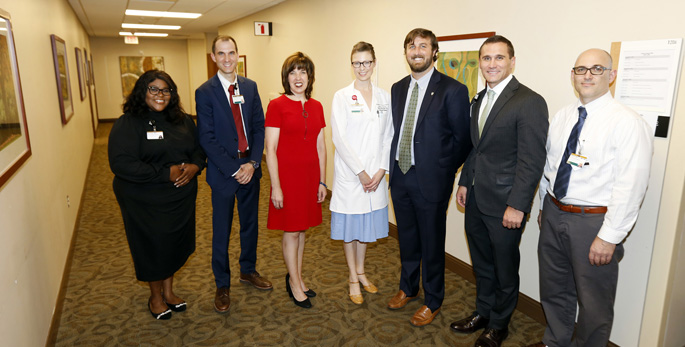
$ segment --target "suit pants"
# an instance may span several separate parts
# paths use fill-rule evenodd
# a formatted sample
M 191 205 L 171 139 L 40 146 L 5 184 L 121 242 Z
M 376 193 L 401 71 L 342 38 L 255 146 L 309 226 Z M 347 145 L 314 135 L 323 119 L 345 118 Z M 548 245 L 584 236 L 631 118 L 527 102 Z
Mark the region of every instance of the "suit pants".
M 422 282 L 424 290 L 424 303 L 432 312 L 441 307 L 444 297 L 445 248 L 446 214 L 449 200 L 434 202 L 427 201 L 420 192 L 416 171 L 413 166 L 407 173 L 403 175 L 396 161 L 391 186 L 391 194 L 397 223 L 401 265 L 400 289 L 408 296 L 416 296 L 419 291 L 419 278 L 423 272 Z
M 516 307 L 519 293 L 519 268 L 520 260 L 519 245 L 526 218 L 525 214 L 520 229 L 506 229 L 502 224 L 503 216 L 491 216 L 481 213 L 477 205 L 475 190 L 475 186 L 470 186 L 465 211 L 465 228 L 477 286 L 476 312 L 490 320 L 489 328 L 500 329 L 507 328 L 512 314 Z
M 240 236 L 241 252 L 239 260 L 240 271 L 247 274 L 255 272 L 256 255 L 258 236 L 258 210 L 260 183 L 260 179 L 253 177 L 249 184 L 241 185 L 235 191 L 228 189 L 212 189 L 213 221 L 212 254 L 212 267 L 217 288 L 230 287 L 230 271 L 228 255 L 228 249 L 234 210 L 234 205 L 237 198 L 240 223 Z
M 622 244 L 617 245 L 610 263 L 602 266 L 592 266 L 589 261 L 590 247 L 604 221 L 604 214 L 571 213 L 562 211 L 552 202 L 549 193 L 545 199 L 542 213 L 540 237 L 538 247 L 541 301 L 548 324 L 542 341 L 549 346 L 607 346 L 613 322 L 613 312 L 618 275 L 618 261 L 622 258 L 624 251 Z M 577 303 L 580 308 L 575 338 L 572 342 L 577 307 Z

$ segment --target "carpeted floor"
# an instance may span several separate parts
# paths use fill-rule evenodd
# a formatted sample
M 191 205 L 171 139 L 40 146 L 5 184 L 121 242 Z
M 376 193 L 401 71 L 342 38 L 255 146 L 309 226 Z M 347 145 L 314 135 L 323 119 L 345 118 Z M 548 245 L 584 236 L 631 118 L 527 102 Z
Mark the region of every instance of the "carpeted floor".
M 367 254 L 366 274 L 379 288 L 377 295 L 363 292 L 365 303 L 359 306 L 352 303 L 347 296 L 347 270 L 341 242 L 329 239 L 330 214 L 327 201 L 323 206 L 324 222 L 319 226 L 308 230 L 305 254 L 304 276 L 308 283 L 319 295 L 312 299 L 314 308 L 307 310 L 295 306 L 285 291 L 284 278 L 286 272 L 281 253 L 281 232 L 266 229 L 269 185 L 268 172 L 264 172 L 260 202 L 260 229 L 257 270 L 274 283 L 274 290 L 261 291 L 238 282 L 239 243 L 237 218 L 234 222 L 229 249 L 232 271 L 231 306 L 229 314 L 219 315 L 213 309 L 215 286 L 210 264 L 211 254 L 211 209 L 210 190 L 202 174 L 197 203 L 197 250 L 174 278 L 175 292 L 188 302 L 188 311 L 175 314 L 170 321 L 155 321 L 146 309 L 149 292 L 147 283 L 136 281 L 119 209 L 111 188 L 112 174 L 107 163 L 107 136 L 112 124 L 100 124 L 87 177 L 86 188 L 75 238 L 72 264 L 56 336 L 56 346 L 372 346 L 472 346 L 479 334 L 464 335 L 451 332 L 449 323 L 474 311 L 475 286 L 448 270 L 446 277 L 446 297 L 441 311 L 432 324 L 421 328 L 413 327 L 409 322 L 410 317 L 422 304 L 423 296 L 395 312 L 386 308 L 387 302 L 397 292 L 400 268 L 398 242 L 390 237 L 369 246 Z M 516 312 L 510 326 L 510 334 L 503 346 L 522 346 L 539 340 L 545 328 L 520 312 Z

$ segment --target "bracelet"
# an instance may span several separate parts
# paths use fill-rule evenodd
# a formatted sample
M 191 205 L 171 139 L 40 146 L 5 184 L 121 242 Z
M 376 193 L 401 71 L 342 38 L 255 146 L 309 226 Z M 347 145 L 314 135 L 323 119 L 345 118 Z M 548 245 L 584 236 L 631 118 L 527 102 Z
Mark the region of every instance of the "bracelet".
M 323 185 L 327 190 L 328 188 L 328 187 L 325 183 L 320 181 L 320 183 L 319 181 L 320 185 Z

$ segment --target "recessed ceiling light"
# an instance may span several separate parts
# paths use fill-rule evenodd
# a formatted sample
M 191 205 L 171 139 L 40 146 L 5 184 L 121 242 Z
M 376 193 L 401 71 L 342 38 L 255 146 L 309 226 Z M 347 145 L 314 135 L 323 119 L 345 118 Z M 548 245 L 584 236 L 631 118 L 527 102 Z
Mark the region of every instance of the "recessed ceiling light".
M 129 32 L 119 32 L 119 35 L 122 36 L 133 36 L 133 33 Z
M 171 30 L 178 30 L 182 27 L 181 26 L 175 25 L 156 25 L 142 24 L 122 23 L 121 27 L 123 28 L 136 29 L 150 29 Z
M 166 37 L 170 34 L 166 33 L 157 33 L 137 32 L 133 33 L 129 32 L 119 32 L 120 37 L 121 36 L 138 36 L 157 37 Z
M 199 17 L 203 14 L 198 13 L 178 12 L 157 11 L 135 10 L 127 9 L 125 12 L 126 15 L 135 16 L 159 17 L 176 18 L 189 18 L 194 19 Z

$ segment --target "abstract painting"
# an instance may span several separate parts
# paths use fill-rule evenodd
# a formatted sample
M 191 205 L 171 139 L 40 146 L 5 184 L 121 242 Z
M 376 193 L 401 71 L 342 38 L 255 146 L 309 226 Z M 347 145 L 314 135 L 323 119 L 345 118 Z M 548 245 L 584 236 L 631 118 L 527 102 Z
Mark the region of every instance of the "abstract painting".
M 65 41 L 59 37 L 53 34 L 51 38 L 52 47 L 58 94 L 62 123 L 67 125 L 67 123 L 73 115 L 73 103 L 71 91 L 67 57 L 67 51 Z
M 448 36 L 442 36 L 437 38 L 439 42 L 439 51 L 436 69 L 466 85 L 469 92 L 469 98 L 472 99 L 481 90 L 486 86 L 479 70 L 479 49 L 481 44 L 489 37 L 495 35 L 495 32 L 482 32 L 484 33 L 467 34 Z
M 134 86 L 138 78 L 146 71 L 154 69 L 160 70 L 164 70 L 164 58 L 160 56 L 120 56 L 120 65 L 122 88 L 124 98 L 127 98 Z

